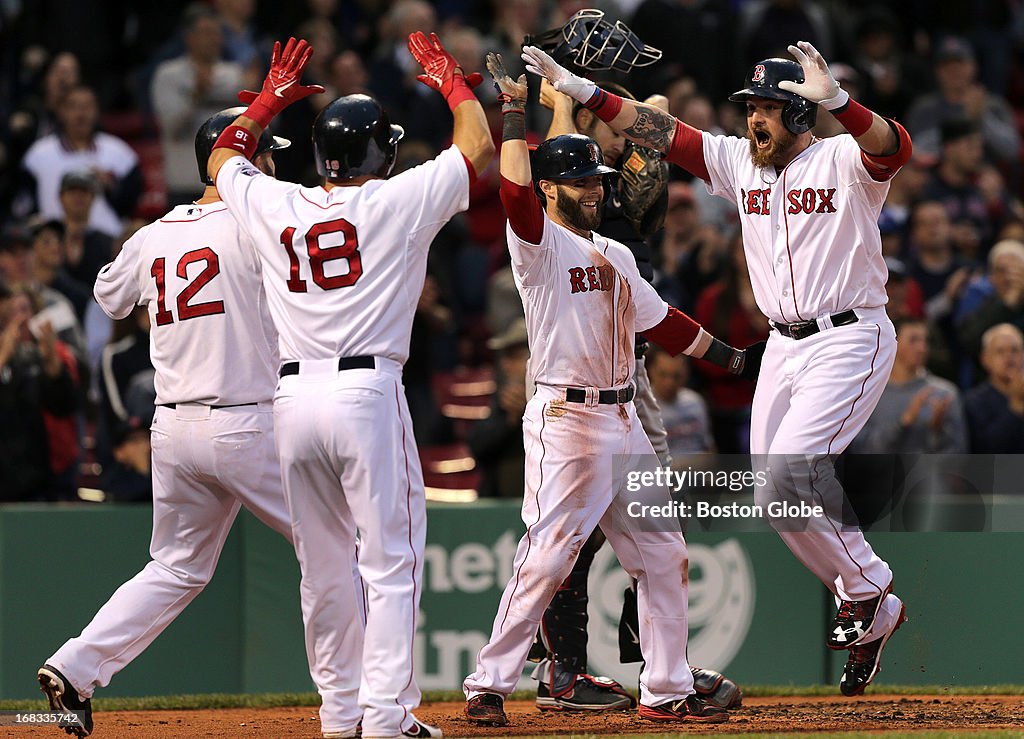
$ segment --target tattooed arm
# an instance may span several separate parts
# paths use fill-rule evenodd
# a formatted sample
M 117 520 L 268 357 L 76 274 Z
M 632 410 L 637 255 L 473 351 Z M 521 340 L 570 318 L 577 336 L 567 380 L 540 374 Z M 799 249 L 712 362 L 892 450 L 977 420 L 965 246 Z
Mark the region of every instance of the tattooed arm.
M 603 90 L 590 81 L 573 74 L 560 65 L 542 50 L 531 46 L 524 46 L 522 56 L 528 70 L 545 78 L 559 91 L 579 101 L 614 130 L 635 143 L 665 153 L 667 161 L 681 166 L 702 179 L 710 179 L 703 155 L 702 132 L 680 121 L 673 116 L 652 105 L 619 97 Z

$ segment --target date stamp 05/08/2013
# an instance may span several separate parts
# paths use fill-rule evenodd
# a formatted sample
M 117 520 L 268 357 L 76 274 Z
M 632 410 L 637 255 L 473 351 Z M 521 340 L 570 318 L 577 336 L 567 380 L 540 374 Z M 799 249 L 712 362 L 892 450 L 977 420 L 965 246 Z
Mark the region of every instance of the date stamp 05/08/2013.
M 82 726 L 82 719 L 77 712 L 71 711 L 58 712 L 54 711 L 0 710 L 0 727 L 14 727 L 23 726 L 27 727 L 48 726 L 64 727 L 69 726 Z

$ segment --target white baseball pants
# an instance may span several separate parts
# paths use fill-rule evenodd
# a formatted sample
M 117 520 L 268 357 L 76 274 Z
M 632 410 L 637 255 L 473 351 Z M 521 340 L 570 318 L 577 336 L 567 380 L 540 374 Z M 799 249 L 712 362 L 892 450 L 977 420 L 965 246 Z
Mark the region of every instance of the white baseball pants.
M 755 489 L 756 502 L 765 507 L 769 501 L 793 496 L 781 488 L 795 486 L 797 495 L 811 504 L 821 504 L 830 515 L 799 520 L 771 521 L 795 556 L 836 595 L 843 600 L 864 600 L 880 596 L 892 582 L 892 573 L 887 563 L 876 555 L 858 527 L 842 524 L 843 490 L 826 455 L 839 455 L 862 429 L 884 391 L 895 357 L 895 331 L 883 308 L 857 309 L 859 323 L 824 330 L 800 341 L 771 332 L 763 359 L 752 406 L 751 449 L 756 464 L 773 466 L 776 472 L 768 488 Z M 780 475 L 780 467 L 790 467 Z
M 640 675 L 641 703 L 655 705 L 693 694 L 693 679 L 686 661 L 687 629 L 687 551 L 680 529 L 656 531 L 648 518 L 645 525 L 628 514 L 630 500 L 667 501 L 666 491 L 627 492 L 621 468 L 618 480 L 613 477 L 614 455 L 643 455 L 641 464 L 652 470 L 658 461 L 632 405 L 588 405 L 564 402 L 564 389 L 540 385 L 528 404 L 524 419 L 526 483 L 522 516 L 528 530 L 520 542 L 514 562 L 514 572 L 502 595 L 489 641 L 478 655 L 476 671 L 463 682 L 467 699 L 481 693 L 510 694 L 521 675 L 542 614 L 571 569 L 580 550 L 596 526 L 600 525 L 625 570 L 638 581 L 640 640 L 646 666 Z
M 298 374 L 282 377 L 274 398 L 274 420 L 285 491 L 291 513 L 295 544 L 302 574 L 301 595 L 303 617 L 313 641 L 306 641 L 310 670 L 326 704 L 332 695 L 347 707 L 345 715 L 322 718 L 323 731 L 351 730 L 361 714 L 363 737 L 396 736 L 413 725 L 412 711 L 421 700 L 413 669 L 413 647 L 421 588 L 426 517 L 422 475 L 401 379 L 401 364 L 377 357 L 375 369 L 337 370 L 338 359 L 300 361 Z M 350 574 L 357 528 L 360 536 L 358 567 L 366 588 L 365 644 L 362 619 L 356 609 L 360 599 Z
M 274 443 L 273 420 L 270 403 L 221 409 L 197 404 L 179 404 L 176 409 L 157 407 L 152 426 L 153 528 L 150 551 L 152 559 L 134 578 L 123 584 L 97 613 L 79 637 L 67 641 L 47 662 L 60 670 L 83 697 L 91 697 L 96 688 L 108 685 L 112 677 L 144 651 L 204 588 L 213 575 L 225 541 L 241 505 L 247 506 L 259 519 L 291 541 L 291 525 L 282 491 Z

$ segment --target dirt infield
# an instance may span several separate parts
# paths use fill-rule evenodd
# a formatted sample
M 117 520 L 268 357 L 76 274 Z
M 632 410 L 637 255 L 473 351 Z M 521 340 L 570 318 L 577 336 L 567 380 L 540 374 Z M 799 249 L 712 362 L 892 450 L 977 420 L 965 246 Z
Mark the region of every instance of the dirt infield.
M 728 733 L 838 731 L 907 732 L 927 730 L 944 731 L 1018 729 L 1024 725 L 1024 696 L 908 696 L 880 695 L 851 700 L 838 697 L 757 697 L 745 699 L 743 708 L 733 712 L 729 722 L 721 725 L 682 727 L 640 720 L 634 712 L 597 715 L 574 713 L 539 713 L 530 702 L 517 702 L 506 705 L 511 725 L 503 729 L 471 727 L 462 716 L 462 703 L 427 703 L 416 712 L 419 717 L 442 728 L 446 737 L 463 737 L 574 734 L 624 735 L 657 732 L 703 733 L 716 734 Z M 175 739 L 194 737 L 260 737 L 317 739 L 321 735 L 316 708 L 296 708 L 115 712 L 97 713 L 94 737 L 101 739 Z M 55 728 L 0 729 L 0 735 L 17 738 L 66 736 Z

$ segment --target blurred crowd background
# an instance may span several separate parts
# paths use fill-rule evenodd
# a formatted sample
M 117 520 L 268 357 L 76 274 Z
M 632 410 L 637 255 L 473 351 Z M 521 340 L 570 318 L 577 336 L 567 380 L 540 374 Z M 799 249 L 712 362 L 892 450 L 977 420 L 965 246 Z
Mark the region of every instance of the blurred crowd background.
M 210 114 L 236 103 L 236 91 L 260 85 L 274 39 L 309 38 L 316 51 L 305 79 L 328 89 L 284 111 L 273 127 L 294 145 L 275 154 L 278 178 L 316 186 L 309 127 L 320 106 L 341 94 L 373 94 L 408 132 L 399 149 L 399 170 L 431 158 L 449 143 L 452 118 L 442 97 L 414 80 L 419 69 L 405 49 L 411 30 L 435 31 L 467 71 L 483 71 L 484 53 L 497 49 L 515 70 L 523 37 L 558 27 L 582 7 L 597 7 L 664 53 L 661 62 L 626 77 L 594 76 L 626 85 L 637 98 L 664 93 L 674 115 L 706 132 L 744 135 L 743 107 L 726 101 L 756 60 L 786 54 L 786 45 L 808 39 L 820 49 L 843 86 L 869 108 L 903 122 L 914 137 L 914 157 L 893 182 L 879 222 L 889 273 L 889 311 L 898 328 L 898 358 L 886 393 L 853 452 L 1024 452 L 1024 221 L 1021 133 L 1024 128 L 1024 4 L 1014 0 L 849 2 L 823 0 L 297 0 L 286 4 L 252 0 L 140 3 L 123 0 L 3 0 L 0 14 L 0 500 L 150 500 L 148 431 L 154 399 L 145 309 L 118 323 L 107 320 L 90 296 L 96 274 L 135 230 L 202 192 L 192 148 L 195 131 Z M 447 225 L 432 246 L 426 284 L 417 310 L 405 380 L 431 497 L 454 500 L 522 494 L 521 414 L 526 403 L 526 336 L 508 262 L 495 161 L 473 186 L 470 209 Z M 664 228 L 652 238 L 658 292 L 726 341 L 742 347 L 768 335 L 768 324 L 752 303 L 734 207 L 673 166 Z M 708 365 L 651 351 L 646 362 L 676 455 L 705 451 L 743 453 L 753 386 Z M 529 109 L 531 140 L 543 140 L 551 114 L 538 103 Z M 488 84 L 477 88 L 498 141 L 501 123 L 494 92 Z M 824 138 L 842 131 L 824 111 L 815 132 Z

